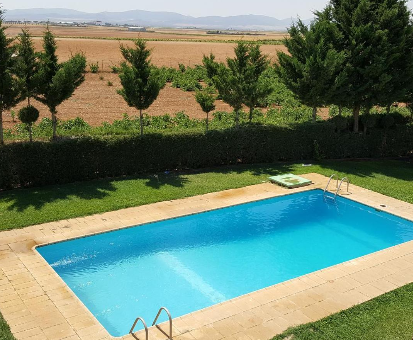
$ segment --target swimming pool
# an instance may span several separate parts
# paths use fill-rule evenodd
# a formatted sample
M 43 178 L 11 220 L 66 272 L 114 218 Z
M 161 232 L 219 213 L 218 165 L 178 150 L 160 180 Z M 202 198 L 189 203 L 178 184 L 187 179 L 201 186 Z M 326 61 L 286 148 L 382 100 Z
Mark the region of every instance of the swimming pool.
M 148 321 L 152 321 L 160 306 L 166 306 L 175 317 L 293 278 L 413 239 L 413 223 L 340 197 L 336 205 L 324 202 L 322 190 L 313 190 L 302 193 L 284 196 L 160 222 L 55 244 L 37 248 L 40 253 L 110 333 L 115 336 L 126 335 L 136 316 L 142 316 Z

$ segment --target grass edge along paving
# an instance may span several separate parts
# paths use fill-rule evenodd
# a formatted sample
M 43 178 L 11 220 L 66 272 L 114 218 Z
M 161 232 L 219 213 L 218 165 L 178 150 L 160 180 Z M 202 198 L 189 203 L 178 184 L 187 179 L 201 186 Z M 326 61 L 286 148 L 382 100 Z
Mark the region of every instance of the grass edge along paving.
M 12 334 L 10 330 L 10 328 L 4 319 L 1 313 L 0 314 L 0 340 L 16 340 L 14 336 Z
M 273 340 L 356 340 L 360 339 L 365 340 L 409 340 L 413 338 L 413 284 L 409 284 L 405 286 L 351 308 L 332 315 L 318 321 L 302 325 L 289 329 L 283 333 L 273 338 Z

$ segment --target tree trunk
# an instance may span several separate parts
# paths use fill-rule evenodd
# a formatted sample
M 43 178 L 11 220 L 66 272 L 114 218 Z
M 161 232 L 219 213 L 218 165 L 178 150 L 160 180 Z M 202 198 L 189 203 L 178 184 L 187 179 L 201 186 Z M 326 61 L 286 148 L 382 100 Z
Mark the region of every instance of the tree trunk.
M 253 122 L 252 121 L 253 116 L 253 112 L 254 108 L 252 107 L 250 107 L 249 110 L 249 123 Z
M 391 104 L 390 104 L 386 106 L 386 113 L 389 114 L 390 114 L 391 106 Z
M 207 114 L 206 121 L 206 132 L 208 132 L 209 124 L 209 112 L 205 113 Z
M 312 122 L 315 123 L 317 118 L 317 107 L 313 107 L 312 116 Z
M 358 103 L 353 109 L 354 124 L 353 131 L 354 133 L 358 133 L 359 129 L 359 122 L 360 106 Z
M 363 134 L 366 136 L 367 134 L 367 117 L 366 119 L 364 122 Z M 367 116 L 370 114 L 370 109 L 371 108 L 367 107 L 365 113 L 366 117 Z
M 341 104 L 338 108 L 338 115 L 341 116 L 342 116 L 342 108 Z
M 52 117 L 52 122 L 53 132 L 52 139 L 55 140 L 57 139 L 57 119 L 56 114 L 57 112 L 54 108 L 52 111 L 51 109 Z
M 3 118 L 2 116 L 3 112 L 4 111 L 0 110 L 0 145 L 4 145 L 3 127 Z
M 30 106 L 30 97 L 26 98 L 28 99 L 28 106 Z
M 142 110 L 140 110 L 140 135 L 143 136 L 143 117 Z
M 29 139 L 32 144 L 33 139 L 32 141 L 32 124 L 30 124 L 28 125 L 29 133 Z

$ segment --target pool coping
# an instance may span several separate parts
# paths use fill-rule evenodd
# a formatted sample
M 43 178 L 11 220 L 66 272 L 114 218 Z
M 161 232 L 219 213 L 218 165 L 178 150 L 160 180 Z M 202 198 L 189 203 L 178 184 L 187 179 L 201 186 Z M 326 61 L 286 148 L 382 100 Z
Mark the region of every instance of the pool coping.
M 324 188 L 329 178 L 318 174 L 305 174 L 305 178 L 312 180 L 313 184 L 302 188 L 290 189 L 267 183 L 176 200 L 163 202 L 85 217 L 48 223 L 0 233 L 0 311 L 9 324 L 16 339 L 43 340 L 91 340 L 116 339 L 131 340 L 135 338 L 130 335 L 116 338 L 110 335 L 35 249 L 38 246 L 168 219 L 289 194 Z M 242 340 L 269 339 L 289 327 L 316 320 L 363 302 L 409 283 L 413 282 L 413 241 L 405 243 L 268 287 L 174 319 L 173 324 L 174 339 L 237 339 Z M 350 195 L 343 191 L 341 195 L 352 200 L 409 220 L 413 222 L 413 205 L 354 185 L 350 185 Z M 149 331 L 150 340 L 168 338 L 153 326 Z M 135 334 L 140 340 L 145 338 L 141 330 Z M 167 325 L 162 325 L 166 331 Z

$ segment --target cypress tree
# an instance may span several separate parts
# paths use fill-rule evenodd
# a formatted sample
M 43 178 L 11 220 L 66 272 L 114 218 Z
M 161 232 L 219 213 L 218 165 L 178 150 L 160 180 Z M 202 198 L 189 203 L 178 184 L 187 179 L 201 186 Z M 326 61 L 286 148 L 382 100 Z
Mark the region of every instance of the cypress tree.
M 18 38 L 17 50 L 16 67 L 16 74 L 18 77 L 21 84 L 20 84 L 22 91 L 22 100 L 27 98 L 27 105 L 31 106 L 30 100 L 39 90 L 40 81 L 39 76 L 39 54 L 35 52 L 33 42 L 28 30 L 23 28 L 21 33 Z
M 324 105 L 328 104 L 334 94 L 335 88 L 335 80 L 341 69 L 344 61 L 345 54 L 335 49 L 334 45 L 341 39 L 340 33 L 334 25 L 329 22 L 328 10 L 316 13 L 316 20 L 308 27 L 303 24 L 301 19 L 288 30 L 290 37 L 285 40 L 285 44 L 290 54 L 278 52 L 279 63 L 276 67 L 277 73 L 288 88 L 296 95 L 300 102 L 313 108 L 313 121 L 316 121 L 317 108 Z
M 128 48 L 124 46 L 121 46 L 121 51 L 122 55 L 126 61 L 121 64 L 121 71 L 119 75 L 121 81 L 122 89 L 117 92 L 122 96 L 129 106 L 134 107 L 139 110 L 140 120 L 140 134 L 143 135 L 143 110 L 147 109 L 155 101 L 159 94 L 160 90 L 164 87 L 165 83 L 162 79 L 162 77 L 157 69 L 151 65 L 150 58 L 151 51 L 146 46 L 146 42 L 140 39 L 135 41 L 135 48 Z
M 54 140 L 57 136 L 57 107 L 63 102 L 71 97 L 76 89 L 84 80 L 84 75 L 86 67 L 86 60 L 85 56 L 81 54 L 77 54 L 73 56 L 67 61 L 63 63 L 59 63 L 56 53 L 56 43 L 52 32 L 47 28 L 43 38 L 43 46 L 44 50 L 40 56 L 40 78 L 39 94 L 35 98 L 48 107 L 52 115 L 53 135 Z
M 195 95 L 196 100 L 199 105 L 200 105 L 202 109 L 206 114 L 206 132 L 208 132 L 209 122 L 209 113 L 214 110 L 215 110 L 215 102 L 216 98 L 212 91 L 207 88 L 206 88 L 201 91 L 197 91 Z
M 234 48 L 235 58 L 227 58 L 227 66 L 222 63 L 215 62 L 215 58 L 212 54 L 208 57 L 204 56 L 203 63 L 207 70 L 208 76 L 212 77 L 212 81 L 219 93 L 220 98 L 234 109 L 236 126 L 239 126 L 239 114 L 244 103 L 249 109 L 249 121 L 251 122 L 254 108 L 270 94 L 272 90 L 262 80 L 264 73 L 267 69 L 269 64 L 268 57 L 262 54 L 259 45 L 248 44 L 241 42 Z
M 3 11 L 0 6 L 0 145 L 4 145 L 3 124 L 3 112 L 13 107 L 19 101 L 20 93 L 17 80 L 12 72 L 14 68 L 15 57 L 14 56 L 15 49 L 13 46 L 13 39 L 7 37 L 5 30 L 7 29 L 3 25 Z
M 343 36 L 336 47 L 346 54 L 346 59 L 342 70 L 336 80 L 337 88 L 335 99 L 352 108 L 354 119 L 354 133 L 359 131 L 359 117 L 362 107 L 368 110 L 375 105 L 390 106 L 395 100 L 401 100 L 411 87 L 409 79 L 412 75 L 413 63 L 413 57 L 412 26 L 410 18 L 411 12 L 407 9 L 405 0 L 331 0 L 331 22 L 335 24 Z
M 244 75 L 243 88 L 244 86 L 244 103 L 249 109 L 249 122 L 251 122 L 254 108 L 256 108 L 260 102 L 264 100 L 270 95 L 272 91 L 271 87 L 266 86 L 262 79 L 264 73 L 267 69 L 269 65 L 269 61 L 267 56 L 262 54 L 261 50 L 259 45 L 249 45 L 248 58 L 248 63 Z

